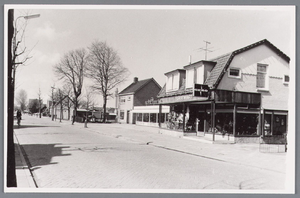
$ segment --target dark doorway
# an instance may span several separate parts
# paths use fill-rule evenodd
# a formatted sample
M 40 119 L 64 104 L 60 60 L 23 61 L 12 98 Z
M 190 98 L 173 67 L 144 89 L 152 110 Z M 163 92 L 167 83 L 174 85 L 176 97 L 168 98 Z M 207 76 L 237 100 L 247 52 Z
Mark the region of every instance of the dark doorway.
M 130 111 L 127 111 L 127 125 L 129 123 L 130 117 Z

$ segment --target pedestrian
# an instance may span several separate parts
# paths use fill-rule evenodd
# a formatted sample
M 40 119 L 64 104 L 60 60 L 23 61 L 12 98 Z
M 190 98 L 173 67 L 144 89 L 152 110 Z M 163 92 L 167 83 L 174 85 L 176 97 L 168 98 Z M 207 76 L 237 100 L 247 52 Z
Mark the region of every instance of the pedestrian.
M 17 121 L 18 127 L 20 127 L 21 117 L 22 115 L 20 110 L 17 110 Z

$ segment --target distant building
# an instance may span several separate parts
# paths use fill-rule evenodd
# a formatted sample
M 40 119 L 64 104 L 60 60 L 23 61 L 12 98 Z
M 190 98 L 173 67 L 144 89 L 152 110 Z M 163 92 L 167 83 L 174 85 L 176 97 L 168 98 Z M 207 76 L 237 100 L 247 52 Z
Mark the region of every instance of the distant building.
M 119 102 L 118 103 L 118 121 L 121 123 L 130 123 L 135 124 L 136 120 L 136 114 L 133 114 L 132 110 L 137 106 L 144 106 L 149 99 L 153 98 L 153 100 L 157 100 L 157 96 L 161 89 L 161 87 L 153 78 L 142 80 L 139 81 L 137 77 L 135 77 L 133 83 L 131 84 L 119 93 L 117 99 L 118 97 Z
M 289 85 L 289 64 L 290 58 L 266 39 L 208 61 L 204 60 L 187 65 L 180 69 L 175 70 L 165 73 L 166 79 L 166 84 L 158 95 L 159 101 L 159 105 L 168 105 L 170 108 L 168 123 L 164 128 L 175 131 L 181 131 L 183 135 L 193 133 L 199 136 L 208 135 L 212 135 L 213 140 L 221 137 L 225 134 L 231 139 L 237 142 L 241 141 L 258 142 L 260 137 L 273 136 L 282 136 L 286 134 L 288 130 L 288 107 Z

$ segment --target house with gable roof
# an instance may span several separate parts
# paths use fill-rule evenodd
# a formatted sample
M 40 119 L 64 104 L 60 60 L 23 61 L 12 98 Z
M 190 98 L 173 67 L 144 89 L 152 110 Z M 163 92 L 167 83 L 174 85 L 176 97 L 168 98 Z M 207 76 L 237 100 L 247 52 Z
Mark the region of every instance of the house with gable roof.
M 157 99 L 157 96 L 161 89 L 161 86 L 152 78 L 143 80 L 139 80 L 135 77 L 133 82 L 127 87 L 118 94 L 118 121 L 121 123 L 128 123 L 135 124 L 136 120 L 135 116 L 137 114 L 133 114 L 132 111 L 135 107 L 140 106 L 144 106 L 146 102 L 152 99 L 155 100 Z
M 170 111 L 166 125 L 159 124 L 162 131 L 167 130 L 168 132 L 173 131 L 180 135 L 193 135 L 210 137 L 212 141 L 225 138 L 235 142 L 256 142 L 261 141 L 261 137 L 277 137 L 279 139 L 287 134 L 288 126 L 289 67 L 290 58 L 284 53 L 270 42 L 265 39 L 258 42 L 210 60 L 203 60 L 184 66 L 183 69 L 178 69 L 165 73 L 166 79 L 166 83 L 158 95 L 160 105 L 170 105 Z

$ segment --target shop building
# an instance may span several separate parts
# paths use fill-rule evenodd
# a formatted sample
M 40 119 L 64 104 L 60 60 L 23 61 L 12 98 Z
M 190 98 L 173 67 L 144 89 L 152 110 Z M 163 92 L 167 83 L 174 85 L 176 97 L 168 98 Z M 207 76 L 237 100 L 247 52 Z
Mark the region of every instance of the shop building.
M 139 81 L 137 77 L 135 77 L 133 83 L 132 83 L 118 94 L 118 120 L 121 123 L 126 123 L 135 124 L 136 122 L 136 117 L 134 117 L 138 114 L 133 114 L 132 110 L 133 112 L 134 107 L 140 106 L 144 106 L 149 99 L 153 98 L 153 100 L 157 100 L 157 96 L 161 89 L 161 87 L 153 78 L 142 80 Z
M 288 128 L 288 107 L 289 85 L 289 64 L 290 58 L 266 39 L 210 60 L 204 60 L 187 65 L 182 68 L 165 73 L 166 79 L 166 83 L 158 95 L 159 105 L 167 105 L 171 108 L 168 117 L 167 125 L 160 125 L 161 131 L 172 132 L 181 135 L 193 135 L 211 137 L 212 142 L 225 137 L 235 142 L 256 142 L 260 140 L 260 137 L 276 137 L 280 138 L 286 135 Z

